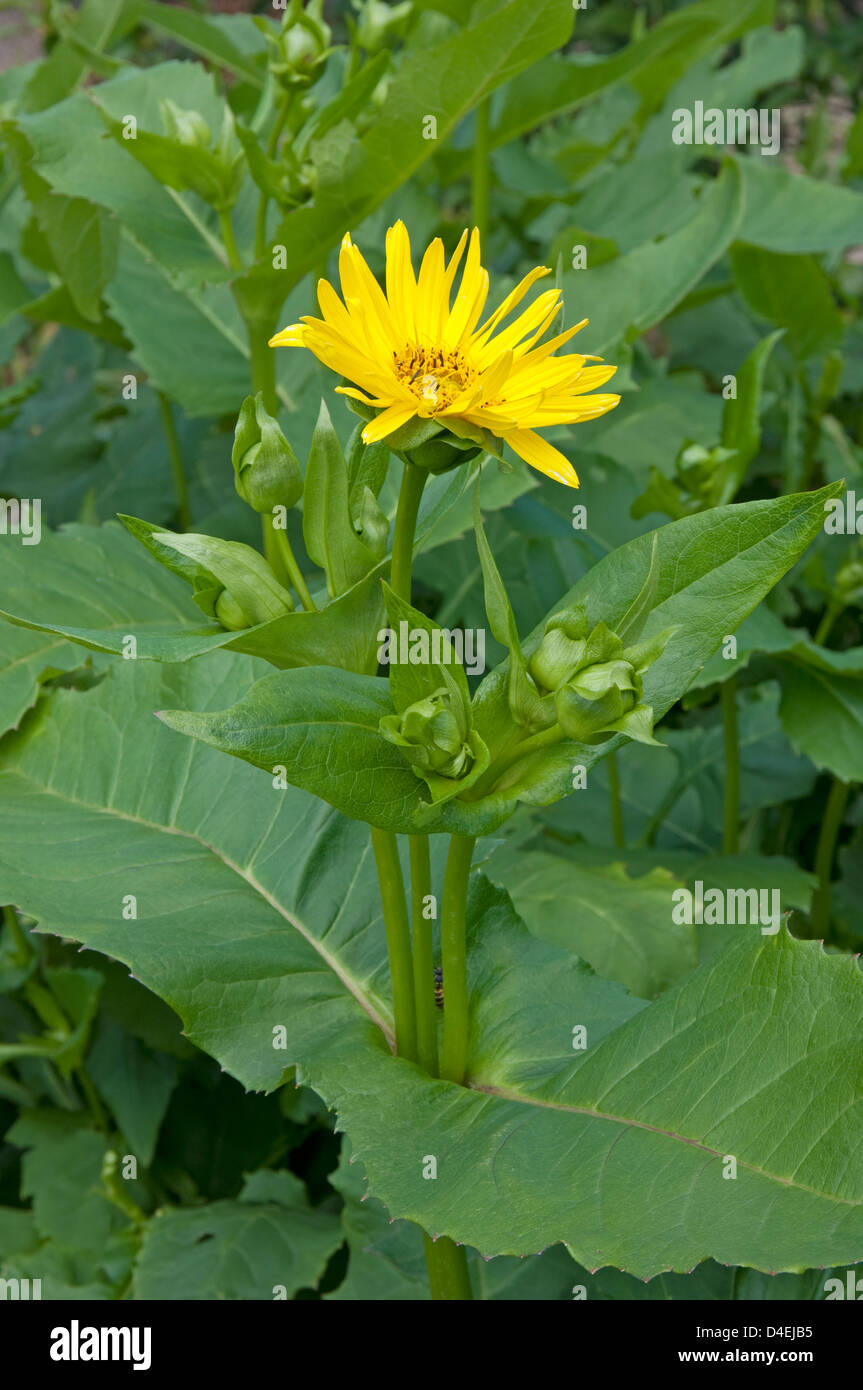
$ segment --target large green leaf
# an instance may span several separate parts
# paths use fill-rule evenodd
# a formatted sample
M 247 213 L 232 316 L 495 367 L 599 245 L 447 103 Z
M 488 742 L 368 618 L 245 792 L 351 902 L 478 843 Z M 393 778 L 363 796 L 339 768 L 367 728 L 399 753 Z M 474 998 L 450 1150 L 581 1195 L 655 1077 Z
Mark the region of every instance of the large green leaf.
M 290 1298 L 301 1288 L 314 1287 L 342 1238 L 338 1220 L 332 1213 L 310 1208 L 302 1182 L 288 1171 L 259 1172 L 248 1179 L 239 1200 L 214 1202 L 199 1208 L 167 1208 L 154 1215 L 145 1233 L 134 1276 L 134 1298 L 149 1300 L 251 1299 L 272 1301 L 274 1297 Z
M 288 781 L 324 798 L 346 814 L 389 829 L 487 834 L 509 816 L 519 799 L 546 806 L 571 790 L 573 765 L 590 766 L 613 745 L 585 747 L 566 739 L 513 764 L 490 794 L 429 806 L 420 781 L 376 730 L 381 718 L 391 712 L 386 681 L 337 671 L 325 675 L 311 667 L 264 678 L 234 706 L 217 714 L 170 710 L 162 715 L 172 727 L 270 771 L 284 765 Z M 645 638 L 672 628 L 674 635 L 644 680 L 645 700 L 660 718 L 683 693 L 713 651 L 801 554 L 822 525 L 824 499 L 842 488 L 838 485 L 815 493 L 712 510 L 689 517 L 635 540 L 604 558 L 555 607 L 555 611 L 585 603 L 592 625 L 604 620 L 613 631 L 642 591 L 656 540 L 657 584 L 646 620 Z M 508 666 L 507 662 L 484 679 L 475 701 L 475 730 L 493 754 L 507 742 L 511 721 L 508 710 Z M 527 640 L 532 650 L 541 636 L 537 631 Z
M 503 893 L 478 880 L 471 905 L 470 984 L 474 1000 L 468 1089 L 433 1080 L 390 1055 L 386 951 L 365 831 L 291 791 L 278 791 L 242 765 L 195 744 L 176 762 L 167 733 L 141 716 L 167 698 L 221 704 L 249 680 L 249 662 L 217 655 L 176 669 L 121 663 L 90 693 L 61 692 L 3 744 L 0 766 L 0 896 L 38 917 L 40 928 L 70 936 L 122 960 L 181 1015 L 188 1035 L 249 1086 L 274 1088 L 292 1062 L 337 1111 L 369 1174 L 371 1190 L 391 1211 L 490 1253 L 529 1253 L 562 1239 L 585 1265 L 618 1264 L 644 1278 L 669 1267 L 688 1269 L 705 1257 L 771 1269 L 800 1268 L 855 1259 L 863 1236 L 863 1180 L 854 1108 L 860 1106 L 859 1036 L 863 983 L 856 963 L 781 935 L 767 940 L 753 927 L 659 1002 L 645 1006 L 576 959 L 528 934 Z M 135 924 L 122 920 L 119 903 L 131 890 L 139 899 Z M 438 1181 L 423 1181 L 422 1155 L 438 1157 Z M 574 1026 L 587 1029 L 587 1052 L 572 1051 Z M 737 1179 L 721 1176 L 726 1154 L 737 1157 Z M 96 728 L 112 732 L 99 758 Z
M 783 660 L 781 719 L 783 727 L 794 748 L 808 756 L 817 768 L 827 770 L 844 781 L 863 781 L 863 683 L 860 678 L 859 663 L 856 673 L 845 674 L 839 669 L 829 669 L 827 662 L 799 659 Z M 848 657 L 852 653 L 827 653 L 823 656 Z
M 787 329 L 787 344 L 798 357 L 806 358 L 836 345 L 841 340 L 844 324 L 827 277 L 813 256 L 779 254 L 741 243 L 732 249 L 731 259 L 736 281 L 749 307 L 761 318 Z
M 719 179 L 707 188 L 688 223 L 662 240 L 641 245 L 624 256 L 591 269 L 567 271 L 562 280 L 569 320 L 590 319 L 590 327 L 584 330 L 584 350 L 604 355 L 624 337 L 636 337 L 668 315 L 724 252 L 736 234 L 742 210 L 742 193 L 736 166 L 728 160 Z
M 566 1056 L 571 1027 L 584 1020 L 575 1000 L 560 1020 L 556 1061 L 547 1050 L 552 1011 L 527 1002 L 528 974 L 511 968 L 496 990 L 480 973 L 483 1007 L 498 1023 L 483 1055 L 472 1052 L 470 1088 L 457 1091 L 439 1082 L 419 1082 L 413 1068 L 391 1064 L 381 1053 L 308 1068 L 307 1075 L 335 1104 L 376 1194 L 391 1210 L 488 1253 L 533 1251 L 561 1238 L 584 1266 L 614 1264 L 644 1279 L 666 1269 L 688 1270 L 705 1257 L 773 1271 L 856 1260 L 863 1240 L 863 1162 L 858 1139 L 863 1090 L 858 1056 L 863 984 L 858 964 L 782 934 L 769 941 L 738 940 L 684 983 L 581 1054 Z M 384 1132 L 364 1096 L 385 1094 L 391 1121 Z M 417 1154 L 437 1157 L 437 1182 L 424 1181 Z M 533 1035 L 536 1019 L 542 1019 L 542 1043 Z
M 673 923 L 670 910 L 670 893 L 679 885 L 669 871 L 658 868 L 639 878 L 630 878 L 622 864 L 601 868 L 583 866 L 574 860 L 540 851 L 496 853 L 486 871 L 492 879 L 509 890 L 515 907 L 531 931 L 543 939 L 580 955 L 602 976 L 622 982 L 635 995 L 649 1000 L 694 969 L 697 957 L 694 927 Z
M 677 79 L 683 71 L 702 55 L 731 41 L 746 31 L 772 21 L 773 0 L 743 0 L 731 11 L 719 0 L 703 0 L 667 14 L 640 39 L 605 59 L 597 60 L 594 55 L 554 56 L 533 65 L 525 74 L 510 84 L 502 111 L 492 130 L 493 144 L 504 144 L 550 119 L 583 105 L 601 92 L 627 81 L 656 102 Z M 466 156 L 462 155 L 452 172 L 468 163 Z
M 19 630 L 3 623 L 0 627 L 0 733 L 16 727 L 21 717 L 36 701 L 40 685 L 46 674 L 80 664 L 83 656 L 66 642 L 52 635 Z
M 858 243 L 863 212 L 863 195 L 859 192 L 793 172 L 770 159 L 749 157 L 739 159 L 744 189 L 744 213 L 740 233 L 741 240 L 774 252 L 789 254 L 799 253 L 838 252 Z
M 186 584 L 148 557 L 128 532 L 113 522 L 100 527 L 74 526 L 43 536 L 36 561 L 14 540 L 0 544 L 0 584 L 3 606 L 0 613 L 19 626 L 63 637 L 96 651 L 129 657 L 129 637 L 135 638 L 135 659 L 182 662 L 220 648 L 257 655 L 277 665 L 315 665 L 336 661 L 363 671 L 374 665 L 377 632 L 384 612 L 380 581 L 372 576 L 317 613 L 296 612 L 239 632 L 225 630 L 214 623 L 203 623 Z M 63 668 L 73 663 L 66 648 Z

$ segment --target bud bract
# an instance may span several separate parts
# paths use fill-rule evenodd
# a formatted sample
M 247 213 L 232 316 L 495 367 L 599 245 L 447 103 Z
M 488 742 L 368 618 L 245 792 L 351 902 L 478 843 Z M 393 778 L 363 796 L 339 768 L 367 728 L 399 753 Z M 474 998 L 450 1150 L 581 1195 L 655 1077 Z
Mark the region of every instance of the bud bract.
M 469 740 L 469 729 L 467 712 L 458 694 L 445 687 L 441 687 L 433 693 L 410 706 L 400 714 L 383 717 L 379 725 L 383 737 L 396 746 L 421 775 L 427 772 L 454 779 L 464 778 L 470 770 L 475 756 Z
M 261 391 L 255 397 L 248 396 L 242 405 L 237 421 L 232 452 L 236 491 L 243 500 L 258 513 L 270 513 L 275 506 L 293 507 L 303 494 L 303 478 L 299 463 L 277 421 L 265 410 Z
M 209 149 L 211 138 L 210 128 L 200 113 L 195 110 L 182 108 L 170 98 L 165 98 L 160 103 L 160 112 L 167 137 L 187 146 Z

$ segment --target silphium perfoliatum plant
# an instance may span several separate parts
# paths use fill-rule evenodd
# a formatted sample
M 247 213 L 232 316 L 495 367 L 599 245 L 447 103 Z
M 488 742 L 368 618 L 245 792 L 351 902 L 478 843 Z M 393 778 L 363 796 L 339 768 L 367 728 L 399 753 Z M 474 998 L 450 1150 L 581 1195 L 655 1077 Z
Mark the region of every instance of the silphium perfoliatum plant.
M 423 534 L 422 501 L 438 486 L 469 521 L 468 483 L 507 445 L 548 478 L 575 486 L 574 464 L 538 431 L 604 414 L 617 398 L 591 393 L 612 371 L 561 351 L 574 329 L 545 341 L 561 305 L 554 290 L 507 323 L 540 272 L 532 272 L 483 320 L 488 283 L 474 235 L 447 260 L 434 242 L 415 274 L 404 228 L 389 233 L 385 293 L 348 239 L 340 262 L 343 301 L 321 281 L 322 318 L 285 329 L 277 344 L 307 347 L 333 370 L 368 416 L 345 451 L 323 404 L 303 477 L 270 403 L 256 393 L 241 406 L 232 461 L 238 493 L 273 531 L 275 519 L 296 523 L 265 555 L 232 541 L 126 521 L 154 558 L 185 580 L 206 623 L 182 651 L 185 659 L 220 645 L 267 659 L 275 669 L 261 678 L 244 663 L 213 689 L 214 663 L 134 672 L 128 662 L 98 690 L 112 720 L 125 698 L 188 737 L 181 792 L 171 799 L 170 834 L 197 835 L 190 869 L 202 903 L 197 936 L 217 943 L 201 969 L 178 944 L 177 921 L 138 923 L 133 937 L 96 913 L 74 931 L 127 959 L 191 1021 L 190 1033 L 250 1086 L 277 1089 L 291 1067 L 333 1107 L 390 1214 L 422 1225 L 434 1297 L 471 1298 L 465 1243 L 486 1254 L 527 1254 L 561 1242 L 590 1267 L 609 1261 L 647 1276 L 705 1258 L 783 1268 L 854 1259 L 863 1222 L 844 1192 L 851 1161 L 843 1084 L 831 1090 L 829 1160 L 795 1134 L 810 1101 L 793 1068 L 818 1081 L 838 1009 L 849 1032 L 859 1025 L 857 967 L 790 938 L 741 939 L 651 1004 L 525 929 L 506 894 L 471 872 L 476 840 L 501 828 L 518 808 L 594 794 L 593 769 L 628 741 L 652 759 L 661 722 L 712 656 L 818 536 L 835 483 L 819 491 L 696 511 L 609 551 L 522 634 L 475 497 L 474 524 L 488 625 L 507 655 L 472 688 L 451 633 L 412 602 L 412 558 Z M 123 811 L 121 852 L 132 862 L 158 814 L 150 771 L 114 781 Z M 41 777 L 72 772 L 36 739 L 23 751 L 22 802 Z M 212 913 L 213 884 L 233 892 L 235 872 L 260 911 Z M 42 614 L 16 619 L 110 651 L 109 635 L 48 623 Z M 776 1128 L 764 1124 L 765 1095 L 790 1121 L 788 1161 L 775 1160 Z M 391 451 L 401 463 L 401 490 L 394 516 L 380 503 Z M 747 1049 L 753 996 L 770 1002 L 755 1026 L 769 1044 Z M 288 828 L 289 855 L 263 852 L 275 823 Z M 723 1155 L 740 1155 L 740 1182 L 723 1183 L 719 1170 Z M 384 652 L 386 634 L 409 630 L 409 654 Z M 177 648 L 157 634 L 142 654 L 170 660 Z M 633 1172 L 662 1170 L 662 1202 Z M 430 850 L 430 835 L 449 835 L 444 872 Z M 168 769 L 175 734 L 150 730 Z M 217 778 L 219 797 L 199 796 L 199 769 Z M 323 896 L 328 911 L 310 927 L 307 905 Z M 435 1007 L 436 955 L 443 969 L 443 1009 Z M 439 1162 L 439 1181 L 424 1181 L 420 1160 Z M 692 1081 L 702 1057 L 711 1059 L 707 1085 Z M 287 1051 L 273 1048 L 273 1026 L 285 1026 Z M 378 874 L 379 910 L 367 877 L 372 857 Z M 584 1026 L 590 1045 L 576 1054 L 572 1035 Z M 309 565 L 295 561 L 301 533 Z

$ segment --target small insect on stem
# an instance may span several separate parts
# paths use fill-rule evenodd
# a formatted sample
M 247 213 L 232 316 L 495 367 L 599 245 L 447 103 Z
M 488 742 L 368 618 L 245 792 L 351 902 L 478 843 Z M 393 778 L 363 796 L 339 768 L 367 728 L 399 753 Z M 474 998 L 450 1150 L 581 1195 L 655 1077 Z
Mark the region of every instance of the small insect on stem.
M 443 965 L 435 965 L 435 1003 L 439 1009 L 443 1008 Z

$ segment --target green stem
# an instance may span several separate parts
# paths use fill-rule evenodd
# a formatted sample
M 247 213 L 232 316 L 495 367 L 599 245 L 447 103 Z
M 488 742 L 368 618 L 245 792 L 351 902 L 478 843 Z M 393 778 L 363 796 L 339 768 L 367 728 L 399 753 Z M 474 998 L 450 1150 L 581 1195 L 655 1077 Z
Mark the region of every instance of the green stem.
M 836 621 L 843 609 L 843 605 L 831 598 L 816 630 L 813 641 L 818 645 L 824 645 Z
M 258 322 L 248 322 L 247 327 L 250 355 L 252 390 L 254 394 L 261 392 L 264 407 L 270 415 L 277 416 L 279 404 L 276 386 L 276 368 L 275 349 L 270 348 L 268 342 L 270 335 Z
M 432 1299 L 436 1301 L 467 1301 L 473 1298 L 465 1251 L 446 1236 L 434 1241 L 423 1231 L 423 1237 Z
M 283 91 L 280 108 L 270 132 L 266 149 L 267 158 L 271 160 L 275 159 L 281 134 L 289 112 L 292 98 L 290 91 Z M 261 190 L 256 219 L 255 244 L 255 255 L 256 261 L 263 256 L 266 245 L 266 228 L 269 199 L 268 193 Z
M 424 910 L 431 893 L 429 840 L 427 835 L 410 835 L 409 840 L 410 849 L 414 991 L 416 1011 L 418 1062 L 429 1075 L 436 1076 L 438 1067 L 436 1007 L 435 1003 L 432 922 Z
M 370 830 L 377 867 L 384 918 L 393 997 L 397 1055 L 415 1061 L 417 1057 L 417 1048 L 410 927 L 405 900 L 404 886 L 395 833 L 371 826 Z
M 394 529 L 391 564 L 391 586 L 395 593 L 407 603 L 411 602 L 411 581 L 414 537 L 420 501 L 427 477 L 427 473 L 405 459 Z
M 277 543 L 285 568 L 305 610 L 310 611 L 317 611 L 317 607 L 312 598 L 294 555 L 290 542 L 285 531 L 280 528 L 273 527 Z M 266 514 L 263 519 L 266 523 Z
M 617 848 L 625 848 L 625 837 L 621 797 L 620 780 L 616 752 L 612 751 L 608 756 L 608 770 L 612 827 L 614 843 Z
M 157 394 L 168 448 L 178 505 L 178 513 L 181 529 L 186 532 L 191 524 L 191 514 L 181 452 L 170 402 L 160 390 Z
M 481 247 L 485 247 L 488 230 L 489 196 L 489 127 L 490 99 L 485 98 L 477 107 L 472 161 L 471 206 L 472 225 L 479 229 Z
M 220 210 L 218 216 L 223 241 L 229 264 L 234 270 L 243 271 L 243 266 L 235 238 L 230 212 L 226 210 Z
M 469 1021 L 466 957 L 466 897 L 471 863 L 475 842 L 473 837 L 453 835 L 450 842 L 443 889 L 441 919 L 441 939 L 444 997 L 444 1021 L 440 1060 L 440 1074 L 442 1078 L 461 1084 L 464 1080 L 467 1060 Z
M 850 786 L 838 778 L 834 778 L 828 798 L 820 830 L 815 859 L 815 872 L 818 879 L 818 886 L 813 896 L 810 918 L 811 925 L 816 938 L 825 940 L 829 933 L 831 918 L 831 879 L 838 835 L 842 825 Z
M 75 1072 L 84 1094 L 89 1108 L 97 1128 L 106 1134 L 109 1129 L 108 1119 L 95 1087 L 85 1067 L 82 1063 Z
M 738 831 L 740 812 L 740 761 L 737 708 L 737 682 L 735 677 L 731 677 L 721 685 L 721 702 L 723 721 L 725 761 L 725 784 L 723 854 L 737 854 L 739 845 Z

